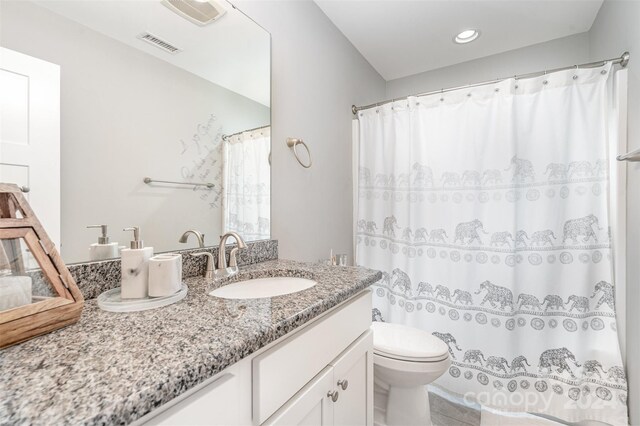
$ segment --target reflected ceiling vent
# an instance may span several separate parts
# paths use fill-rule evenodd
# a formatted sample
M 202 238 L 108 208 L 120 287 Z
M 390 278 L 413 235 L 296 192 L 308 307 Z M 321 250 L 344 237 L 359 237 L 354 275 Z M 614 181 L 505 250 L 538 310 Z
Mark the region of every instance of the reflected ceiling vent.
M 138 38 L 163 50 L 171 54 L 175 54 L 183 50 L 162 39 L 148 32 L 140 33 L 137 38 Z
M 212 23 L 218 19 L 227 12 L 220 2 L 213 0 L 163 0 L 161 3 L 179 15 L 195 24 L 202 26 Z

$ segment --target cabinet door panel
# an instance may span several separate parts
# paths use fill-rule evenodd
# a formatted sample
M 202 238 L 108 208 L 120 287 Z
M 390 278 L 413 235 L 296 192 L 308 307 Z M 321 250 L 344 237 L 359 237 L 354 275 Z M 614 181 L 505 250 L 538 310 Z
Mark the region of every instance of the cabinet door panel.
M 333 385 L 340 393 L 339 398 L 334 405 L 334 424 L 338 426 L 373 425 L 373 336 L 371 331 L 367 331 L 332 363 L 334 370 L 334 380 Z
M 333 424 L 333 403 L 327 395 L 328 392 L 334 390 L 335 386 L 332 386 L 333 378 L 332 367 L 327 367 L 302 389 L 289 401 L 264 423 L 264 425 L 276 425 L 291 426 L 295 425 L 314 426 L 329 426 Z
M 303 419 L 295 424 L 298 425 L 322 425 L 327 423 L 323 422 L 322 413 L 322 404 L 319 400 L 318 402 L 307 414 Z

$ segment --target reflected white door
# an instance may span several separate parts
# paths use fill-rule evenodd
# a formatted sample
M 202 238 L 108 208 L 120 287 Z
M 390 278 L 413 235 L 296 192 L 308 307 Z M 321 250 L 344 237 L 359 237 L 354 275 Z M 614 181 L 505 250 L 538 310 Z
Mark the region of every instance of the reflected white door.
M 0 182 L 13 183 L 30 188 L 27 197 L 33 209 L 53 242 L 60 248 L 60 66 L 12 50 L 0 47 Z

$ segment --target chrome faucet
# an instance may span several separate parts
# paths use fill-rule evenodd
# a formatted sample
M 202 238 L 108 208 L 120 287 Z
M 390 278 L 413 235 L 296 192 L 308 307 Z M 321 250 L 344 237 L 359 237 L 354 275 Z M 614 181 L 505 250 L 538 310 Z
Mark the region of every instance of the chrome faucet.
M 218 263 L 214 273 L 216 277 L 229 277 L 238 273 L 237 257 L 236 257 L 238 250 L 246 248 L 246 244 L 240 235 L 236 232 L 230 231 L 221 236 L 218 252 Z M 226 242 L 229 237 L 233 237 L 237 243 L 237 247 L 234 247 L 230 252 L 229 264 L 227 267 L 226 258 Z
M 187 243 L 189 235 L 190 234 L 191 234 L 195 235 L 196 239 L 197 239 L 199 248 L 203 248 L 205 247 L 204 240 L 204 234 L 203 234 L 196 230 L 191 229 L 183 233 L 179 240 L 179 243 Z

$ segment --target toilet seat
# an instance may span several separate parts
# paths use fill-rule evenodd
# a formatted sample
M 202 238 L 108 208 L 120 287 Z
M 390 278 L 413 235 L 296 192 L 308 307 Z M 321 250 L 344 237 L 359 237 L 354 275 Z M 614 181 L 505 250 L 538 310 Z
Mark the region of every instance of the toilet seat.
M 396 373 L 401 372 L 409 374 L 416 374 L 433 373 L 441 371 L 444 372 L 450 366 L 451 362 L 448 354 L 443 358 L 439 360 L 425 361 L 413 361 L 401 360 L 387 357 L 374 351 L 374 365 L 386 368 L 395 371 Z
M 381 322 L 373 322 L 371 326 L 374 338 L 374 354 L 385 364 L 389 364 L 391 360 L 412 363 L 436 363 L 448 359 L 449 355 L 449 348 L 443 341 L 423 330 L 398 324 L 394 324 Z M 418 366 L 413 366 L 412 370 Z
M 396 354 L 385 352 L 374 348 L 374 354 L 383 357 L 399 361 L 419 363 L 423 363 L 436 362 L 444 360 L 450 357 L 448 351 L 438 356 L 430 357 L 413 357 L 403 356 Z
M 379 322 L 375 322 L 370 326 L 373 333 L 373 354 L 375 393 L 376 404 L 374 424 L 379 425 L 431 425 L 429 401 L 425 386 L 433 382 L 445 373 L 451 364 L 448 345 L 426 331 L 402 325 Z

